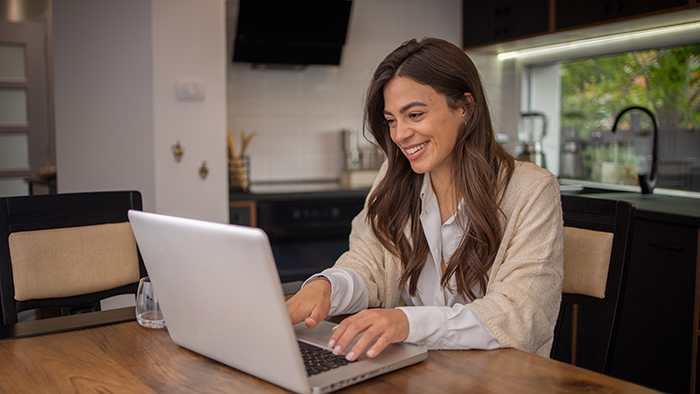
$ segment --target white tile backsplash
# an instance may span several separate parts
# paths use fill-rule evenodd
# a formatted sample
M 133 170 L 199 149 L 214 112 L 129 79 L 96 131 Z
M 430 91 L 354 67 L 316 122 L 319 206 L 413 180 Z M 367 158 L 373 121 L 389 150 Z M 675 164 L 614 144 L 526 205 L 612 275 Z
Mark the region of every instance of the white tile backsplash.
M 363 105 L 366 89 L 374 69 L 385 56 L 403 42 L 411 38 L 436 37 L 461 45 L 461 0 L 354 0 L 347 39 L 344 47 L 340 66 L 310 66 L 302 70 L 270 70 L 252 69 L 249 64 L 228 63 L 228 123 L 240 145 L 240 131 L 257 132 L 247 151 L 251 161 L 251 182 L 328 179 L 339 178 L 343 165 L 341 129 L 362 129 Z M 229 0 L 229 7 L 237 7 L 236 0 Z

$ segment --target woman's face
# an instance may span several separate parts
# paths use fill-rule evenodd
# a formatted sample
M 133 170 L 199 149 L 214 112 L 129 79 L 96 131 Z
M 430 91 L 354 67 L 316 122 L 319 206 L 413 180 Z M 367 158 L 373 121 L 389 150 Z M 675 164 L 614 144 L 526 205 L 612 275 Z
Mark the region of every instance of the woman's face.
M 404 77 L 398 77 L 391 80 L 386 86 L 383 93 L 385 106 L 384 111 L 384 116 L 389 127 L 391 138 L 397 145 L 408 159 L 414 172 L 421 174 L 431 171 L 431 176 L 447 176 L 451 175 L 452 154 L 466 115 L 466 106 L 454 109 L 447 104 L 447 98 L 429 86 L 421 84 L 412 79 Z

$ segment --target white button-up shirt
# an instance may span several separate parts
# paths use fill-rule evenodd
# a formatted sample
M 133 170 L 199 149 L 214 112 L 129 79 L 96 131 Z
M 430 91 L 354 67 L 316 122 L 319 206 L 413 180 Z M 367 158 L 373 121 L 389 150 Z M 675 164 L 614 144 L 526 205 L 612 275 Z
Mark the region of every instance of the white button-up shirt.
M 429 173 L 425 173 L 420 196 L 422 201 L 421 223 L 430 249 L 425 265 L 419 277 L 415 296 L 410 296 L 407 284 L 403 289 L 402 298 L 407 307 L 399 307 L 407 316 L 409 323 L 409 334 L 405 342 L 422 344 L 431 349 L 494 349 L 499 347 L 498 341 L 479 315 L 471 308 L 463 297 L 449 289 L 456 289 L 456 280 L 452 277 L 448 288 L 441 287 L 442 261 L 448 262 L 460 243 L 464 234 L 467 217 L 464 202 L 460 202 L 457 213 L 442 224 L 437 199 L 432 189 Z M 368 297 L 366 285 L 360 276 L 355 271 L 345 268 L 330 268 L 321 273 L 330 280 L 332 286 L 330 315 L 353 313 L 368 307 Z M 472 289 L 478 298 L 482 296 L 482 289 Z

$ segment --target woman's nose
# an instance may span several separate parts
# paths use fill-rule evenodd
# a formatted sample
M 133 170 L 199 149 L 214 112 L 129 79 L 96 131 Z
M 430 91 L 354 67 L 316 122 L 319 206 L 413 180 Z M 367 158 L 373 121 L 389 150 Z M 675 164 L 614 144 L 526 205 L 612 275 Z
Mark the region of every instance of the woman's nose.
M 394 129 L 394 141 L 398 143 L 406 140 L 411 137 L 414 133 L 413 129 L 409 125 L 404 122 L 397 122 L 396 126 Z

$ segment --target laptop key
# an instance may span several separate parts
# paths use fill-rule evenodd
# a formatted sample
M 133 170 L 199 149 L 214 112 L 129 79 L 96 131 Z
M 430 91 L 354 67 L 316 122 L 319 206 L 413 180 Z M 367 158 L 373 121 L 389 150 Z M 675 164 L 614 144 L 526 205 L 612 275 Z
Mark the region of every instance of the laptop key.
M 335 355 L 331 352 L 321 348 L 299 341 L 298 343 L 300 348 L 308 376 L 310 376 L 346 365 L 350 363 L 345 357 Z

